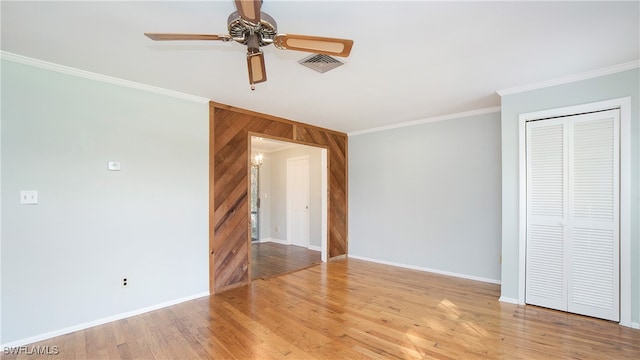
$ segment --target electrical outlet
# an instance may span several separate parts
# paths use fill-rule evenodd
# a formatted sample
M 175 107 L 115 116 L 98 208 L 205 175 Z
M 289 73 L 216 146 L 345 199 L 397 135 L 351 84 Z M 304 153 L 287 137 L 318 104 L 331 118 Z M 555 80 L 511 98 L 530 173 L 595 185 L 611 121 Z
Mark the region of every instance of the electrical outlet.
M 275 230 L 276 232 L 280 232 L 280 227 L 277 225 L 276 224 Z
M 122 288 L 127 288 L 129 285 L 129 281 L 128 277 L 122 277 L 121 280 L 121 284 Z
M 499 264 L 502 264 L 502 256 L 503 255 L 499 256 Z
M 33 205 L 38 204 L 38 192 L 36 191 L 20 191 L 20 203 L 22 204 Z

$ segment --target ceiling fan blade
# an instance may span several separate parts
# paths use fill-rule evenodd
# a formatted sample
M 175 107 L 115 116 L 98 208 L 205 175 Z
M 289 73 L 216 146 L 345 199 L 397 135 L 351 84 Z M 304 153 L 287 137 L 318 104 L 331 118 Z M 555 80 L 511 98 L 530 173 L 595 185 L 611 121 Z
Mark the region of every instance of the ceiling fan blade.
M 266 70 L 263 52 L 259 51 L 257 52 L 247 52 L 247 61 L 249 76 L 249 80 L 252 90 L 255 90 L 255 84 L 258 83 L 267 81 L 266 74 Z
M 228 41 L 232 38 L 228 35 L 222 35 L 200 34 L 189 34 L 167 33 L 145 33 L 143 34 L 152 40 L 157 41 L 162 41 L 185 40 L 217 40 Z
M 235 0 L 235 4 L 238 12 L 242 19 L 254 24 L 259 24 L 261 19 L 260 11 L 262 0 Z
M 303 51 L 321 54 L 331 55 L 345 57 L 349 56 L 353 44 L 353 40 L 302 35 L 284 34 L 280 34 L 275 37 L 274 42 L 275 46 L 281 49 Z

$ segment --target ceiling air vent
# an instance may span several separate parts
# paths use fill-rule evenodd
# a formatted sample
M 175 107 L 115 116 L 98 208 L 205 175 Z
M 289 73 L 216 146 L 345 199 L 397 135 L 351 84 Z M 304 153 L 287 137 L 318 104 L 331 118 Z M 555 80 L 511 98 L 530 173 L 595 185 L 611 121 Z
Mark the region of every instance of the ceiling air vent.
M 327 55 L 321 54 L 313 54 L 299 61 L 299 63 L 309 68 L 321 73 L 324 73 L 335 68 L 345 64 L 339 60 Z

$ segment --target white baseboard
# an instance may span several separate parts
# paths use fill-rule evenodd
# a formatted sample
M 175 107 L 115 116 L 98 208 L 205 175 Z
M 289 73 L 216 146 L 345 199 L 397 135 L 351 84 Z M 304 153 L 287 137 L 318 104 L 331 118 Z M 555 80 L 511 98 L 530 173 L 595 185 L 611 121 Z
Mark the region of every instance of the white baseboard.
M 632 322 L 631 325 L 632 328 L 636 329 L 640 329 L 640 323 L 636 322 Z
M 309 250 L 316 251 L 320 251 L 322 250 L 320 246 L 316 246 L 310 245 L 306 248 Z
M 349 254 L 348 257 L 350 258 L 373 262 L 382 264 L 404 268 L 421 271 L 462 278 L 470 280 L 478 281 L 495 284 L 501 284 L 500 280 L 486 278 L 456 273 L 435 269 L 427 268 L 404 264 L 375 259 Z
M 26 338 L 0 345 L 1 349 L 21 346 L 45 340 L 77 331 L 115 321 L 145 313 L 174 305 L 210 295 L 208 291 L 181 298 L 172 300 L 158 304 L 124 313 L 111 316 L 57 330 Z
M 518 305 L 519 303 L 518 299 L 507 297 L 501 296 L 499 299 L 500 302 L 502 302 L 514 304 Z
M 275 238 L 264 238 L 259 240 L 260 243 L 264 243 L 271 242 L 280 244 L 285 245 L 290 245 L 290 243 L 285 240 L 283 240 Z

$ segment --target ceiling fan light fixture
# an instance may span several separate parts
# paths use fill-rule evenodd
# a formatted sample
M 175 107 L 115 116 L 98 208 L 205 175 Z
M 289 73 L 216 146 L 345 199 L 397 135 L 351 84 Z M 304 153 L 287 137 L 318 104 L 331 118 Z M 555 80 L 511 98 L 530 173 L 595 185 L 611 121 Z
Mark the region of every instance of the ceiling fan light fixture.
M 247 60 L 249 75 L 249 80 L 252 90 L 256 90 L 254 84 L 267 81 L 266 74 L 266 70 L 263 51 L 258 51 L 260 52 L 247 53 Z

